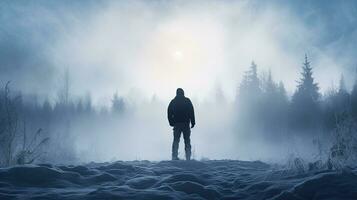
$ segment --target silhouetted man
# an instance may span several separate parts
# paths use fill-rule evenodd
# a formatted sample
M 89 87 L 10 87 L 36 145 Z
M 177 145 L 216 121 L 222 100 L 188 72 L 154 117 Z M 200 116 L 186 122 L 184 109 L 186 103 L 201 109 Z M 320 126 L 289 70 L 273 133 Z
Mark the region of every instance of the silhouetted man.
M 176 96 L 170 103 L 168 107 L 168 119 L 169 123 L 173 128 L 174 139 L 172 146 L 172 160 L 178 160 L 178 153 L 179 143 L 181 134 L 182 132 L 185 144 L 185 148 L 186 160 L 190 160 L 191 155 L 190 132 L 191 134 L 190 125 L 191 121 L 191 128 L 195 127 L 195 122 L 194 109 L 190 99 L 184 96 L 184 91 L 182 88 L 178 88 L 176 92 Z

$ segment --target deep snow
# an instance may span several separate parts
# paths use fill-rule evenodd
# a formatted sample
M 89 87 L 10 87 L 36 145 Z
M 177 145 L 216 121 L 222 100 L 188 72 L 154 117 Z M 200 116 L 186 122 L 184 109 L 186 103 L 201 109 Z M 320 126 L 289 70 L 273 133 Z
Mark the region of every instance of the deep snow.
M 258 161 L 252 162 L 244 161 L 218 160 L 216 161 L 163 161 L 159 162 L 139 161 L 104 163 L 91 163 L 86 165 L 70 166 L 34 165 L 18 166 L 0 169 L 0 199 L 112 199 L 255 199 L 357 199 L 357 168 L 338 171 L 313 171 L 302 173 L 284 170 Z

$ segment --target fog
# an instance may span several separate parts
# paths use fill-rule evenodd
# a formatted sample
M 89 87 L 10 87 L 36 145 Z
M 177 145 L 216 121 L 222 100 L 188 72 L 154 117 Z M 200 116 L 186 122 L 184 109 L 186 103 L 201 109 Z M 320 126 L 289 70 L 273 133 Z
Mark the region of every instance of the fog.
M 93 107 L 102 117 L 83 116 L 70 122 L 70 130 L 64 145 L 80 162 L 120 160 L 162 160 L 171 158 L 172 128 L 168 125 L 166 111 L 168 103 L 175 95 L 176 88 L 182 87 L 195 106 L 197 126 L 192 129 L 193 158 L 202 159 L 284 160 L 291 153 L 309 157 L 313 154 L 313 145 L 301 146 L 307 142 L 299 137 L 281 140 L 263 137 L 261 131 L 256 134 L 240 127 L 237 118 L 241 110 L 236 108 L 238 88 L 253 60 L 258 66 L 258 76 L 262 77 L 270 71 L 274 81 L 284 83 L 289 100 L 296 89 L 305 55 L 309 56 L 315 80 L 318 84 L 322 94 L 338 86 L 341 73 L 350 92 L 355 79 L 356 56 L 356 41 L 357 5 L 355 1 L 331 2 L 306 0 L 301 2 L 273 0 L 264 2 L 243 0 L 239 1 L 74 1 L 4 1 L 0 3 L 0 76 L 1 84 L 11 81 L 12 90 L 23 93 L 24 101 L 35 101 L 42 105 L 47 99 L 53 108 L 59 100 L 59 92 L 63 86 L 66 70 L 69 75 L 69 100 L 76 104 L 87 95 L 92 99 Z M 114 93 L 118 94 L 125 104 L 123 113 L 117 115 L 110 115 Z M 51 142 L 62 139 L 60 126 L 54 121 L 47 131 L 54 135 Z M 180 146 L 180 157 L 183 153 L 182 140 Z

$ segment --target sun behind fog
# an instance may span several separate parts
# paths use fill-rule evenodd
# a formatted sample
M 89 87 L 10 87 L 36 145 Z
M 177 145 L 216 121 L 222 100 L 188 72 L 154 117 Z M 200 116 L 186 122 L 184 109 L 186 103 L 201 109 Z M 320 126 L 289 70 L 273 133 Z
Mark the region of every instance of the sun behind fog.
M 223 43 L 221 39 L 222 37 L 221 29 L 215 24 L 210 21 L 203 22 L 189 18 L 178 18 L 161 25 L 150 34 L 144 48 L 139 60 L 139 65 L 143 67 L 141 78 L 142 82 L 140 84 L 144 85 L 145 89 L 161 96 L 171 96 L 173 91 L 178 87 L 189 88 L 191 92 L 202 94 L 203 89 L 202 84 L 209 88 L 220 68 L 216 63 L 222 63 L 222 58 L 221 51 Z
M 199 68 L 204 60 L 206 52 L 195 34 L 190 30 L 183 29 L 179 27 L 167 26 L 169 27 L 164 27 L 156 32 L 151 39 L 146 48 L 145 64 L 150 70 L 146 75 L 162 87 L 163 84 L 168 85 L 176 85 L 185 82 L 189 82 L 195 70 Z
M 172 55 L 172 56 L 174 60 L 175 61 L 179 61 L 183 60 L 183 58 L 184 56 L 182 51 L 176 50 L 178 51 L 174 51 Z

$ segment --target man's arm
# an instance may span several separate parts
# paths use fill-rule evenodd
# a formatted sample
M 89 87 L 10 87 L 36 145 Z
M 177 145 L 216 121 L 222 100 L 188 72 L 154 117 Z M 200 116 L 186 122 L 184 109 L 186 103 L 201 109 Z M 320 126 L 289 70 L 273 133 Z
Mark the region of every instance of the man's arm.
M 190 112 L 191 127 L 192 129 L 194 127 L 196 123 L 195 120 L 194 108 L 192 103 L 190 99 L 189 100 L 189 107 L 190 111 L 189 114 Z
M 173 105 L 172 100 L 169 104 L 167 111 L 167 115 L 170 126 L 173 126 L 174 125 L 173 118 Z

